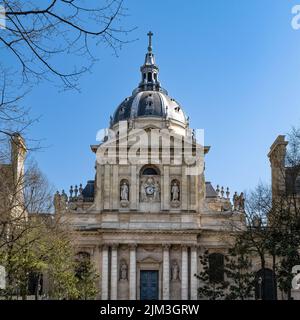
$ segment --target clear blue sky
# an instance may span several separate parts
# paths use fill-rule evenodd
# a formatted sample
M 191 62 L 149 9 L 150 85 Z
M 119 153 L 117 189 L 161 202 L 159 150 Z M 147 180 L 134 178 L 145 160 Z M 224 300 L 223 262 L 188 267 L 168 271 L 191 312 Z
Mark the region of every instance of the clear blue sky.
M 49 147 L 35 154 L 38 164 L 58 190 L 69 189 L 70 184 L 78 184 L 94 178 L 95 158 L 88 145 L 94 144 L 97 130 L 108 126 L 110 116 L 118 105 L 137 85 L 140 79 L 139 67 L 143 62 L 147 44 L 146 33 L 150 30 L 154 31 L 153 47 L 160 70 L 160 80 L 171 96 L 179 101 L 190 118 L 192 128 L 205 128 L 205 144 L 212 147 L 206 159 L 206 179 L 212 183 L 227 186 L 233 191 L 241 191 L 254 187 L 260 181 L 269 182 L 270 170 L 267 154 L 270 146 L 278 134 L 286 134 L 293 125 L 300 125 L 300 31 L 291 29 L 292 7 L 300 1 L 282 0 L 193 0 L 188 1 L 166 0 L 129 0 L 125 2 L 130 14 L 124 21 L 124 25 L 139 27 L 128 38 L 138 40 L 123 47 L 117 59 L 110 50 L 99 52 L 100 60 L 89 74 L 83 77 L 80 84 L 82 92 L 59 92 L 51 84 L 46 83 L 36 88 L 26 98 L 27 105 L 31 106 L 34 115 L 42 115 L 41 120 L 31 130 L 31 136 L 46 139 L 42 142 Z

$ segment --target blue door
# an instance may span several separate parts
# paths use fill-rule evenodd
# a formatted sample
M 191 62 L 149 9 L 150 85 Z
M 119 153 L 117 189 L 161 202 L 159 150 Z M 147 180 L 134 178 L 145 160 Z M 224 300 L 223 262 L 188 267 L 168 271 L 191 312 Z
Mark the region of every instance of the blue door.
M 144 271 L 140 271 L 140 299 L 143 300 L 157 300 L 159 299 L 158 294 L 158 271 L 146 271 L 142 270 Z

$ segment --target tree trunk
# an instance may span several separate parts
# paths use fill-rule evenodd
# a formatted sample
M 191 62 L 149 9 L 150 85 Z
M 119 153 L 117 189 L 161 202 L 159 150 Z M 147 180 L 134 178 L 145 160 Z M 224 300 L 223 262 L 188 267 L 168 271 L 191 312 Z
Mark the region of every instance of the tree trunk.
M 263 300 L 264 300 L 264 289 L 266 276 L 265 267 L 265 259 L 263 254 L 260 254 L 261 264 L 261 269 L 263 270 L 262 275 L 262 280 L 260 290 L 261 291 L 260 294 L 260 299 Z
M 35 300 L 39 300 L 39 291 L 41 278 L 41 274 L 39 272 L 36 280 L 35 293 Z
M 272 256 L 272 265 L 273 277 L 273 281 L 274 291 L 275 297 L 274 295 L 275 300 L 278 300 L 277 291 L 277 287 L 276 270 L 276 256 L 274 253 Z

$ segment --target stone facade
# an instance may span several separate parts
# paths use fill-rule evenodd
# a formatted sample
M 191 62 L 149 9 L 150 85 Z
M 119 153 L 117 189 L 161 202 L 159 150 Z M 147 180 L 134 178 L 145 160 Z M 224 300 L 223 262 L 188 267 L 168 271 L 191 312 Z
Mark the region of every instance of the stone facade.
M 76 246 L 80 252 L 85 251 L 90 254 L 101 277 L 99 283 L 100 299 L 134 299 L 151 298 L 166 300 L 171 299 L 197 299 L 198 280 L 194 275 L 200 271 L 198 255 L 206 249 L 225 253 L 230 243 L 230 233 L 233 224 L 244 225 L 243 208 L 231 205 L 229 189 L 219 188 L 215 190 L 209 182 L 205 182 L 204 157 L 209 151 L 210 147 L 206 147 L 197 141 L 195 134 L 189 127 L 189 121 L 179 104 L 167 94 L 166 90 L 162 88 L 158 79 L 158 68 L 155 63 L 150 42 L 144 65 L 141 68 L 142 80 L 138 88 L 134 90 L 132 96 L 124 100 L 111 118 L 109 130 L 99 145 L 92 145 L 91 149 L 96 155 L 95 180 L 89 181 L 85 188 L 75 186 L 70 189 L 70 196 L 57 194 L 55 202 L 56 213 L 65 216 L 70 222 L 76 235 Z M 197 161 L 191 163 L 185 157 L 186 148 Z M 187 143 L 184 152 L 180 144 L 183 140 Z M 151 151 L 148 143 L 151 139 Z
M 24 197 L 23 192 L 24 164 L 27 151 L 24 139 L 22 138 L 20 134 L 16 133 L 11 135 L 10 140 L 10 149 L 11 161 L 8 163 L 0 163 L 0 214 L 4 217 L 6 213 L 8 213 L 21 219 L 23 215 L 27 219 L 27 212 L 24 210 L 23 205 Z M 6 160 L 7 155 L 3 156 Z

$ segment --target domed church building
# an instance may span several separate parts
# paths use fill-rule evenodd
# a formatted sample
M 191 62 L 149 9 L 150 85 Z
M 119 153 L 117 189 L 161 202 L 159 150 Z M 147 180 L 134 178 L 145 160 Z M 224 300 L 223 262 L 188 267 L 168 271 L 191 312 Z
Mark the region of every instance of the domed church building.
M 211 148 L 203 145 L 202 133 L 189 128 L 189 118 L 179 103 L 163 88 L 159 79 L 159 71 L 152 49 L 152 33 L 148 32 L 149 44 L 144 63 L 141 68 L 141 81 L 131 95 L 123 100 L 111 116 L 108 127 L 99 144 L 91 146 L 91 151 L 96 154 L 95 179 L 88 181 L 87 185 L 72 186 L 68 196 L 64 191 L 55 195 L 54 199 L 56 214 L 60 214 L 69 221 L 74 232 L 75 246 L 78 252 L 90 256 L 99 275 L 99 298 L 103 300 L 112 299 L 148 300 L 157 299 L 165 300 L 172 299 L 180 300 L 197 299 L 198 280 L 195 275 L 201 270 L 199 255 L 207 250 L 212 254 L 221 256 L 227 252 L 232 224 L 238 224 L 241 228 L 244 222 L 243 205 L 243 196 L 235 196 L 234 206 L 231 204 L 229 188 L 215 187 L 205 180 L 205 156 Z

